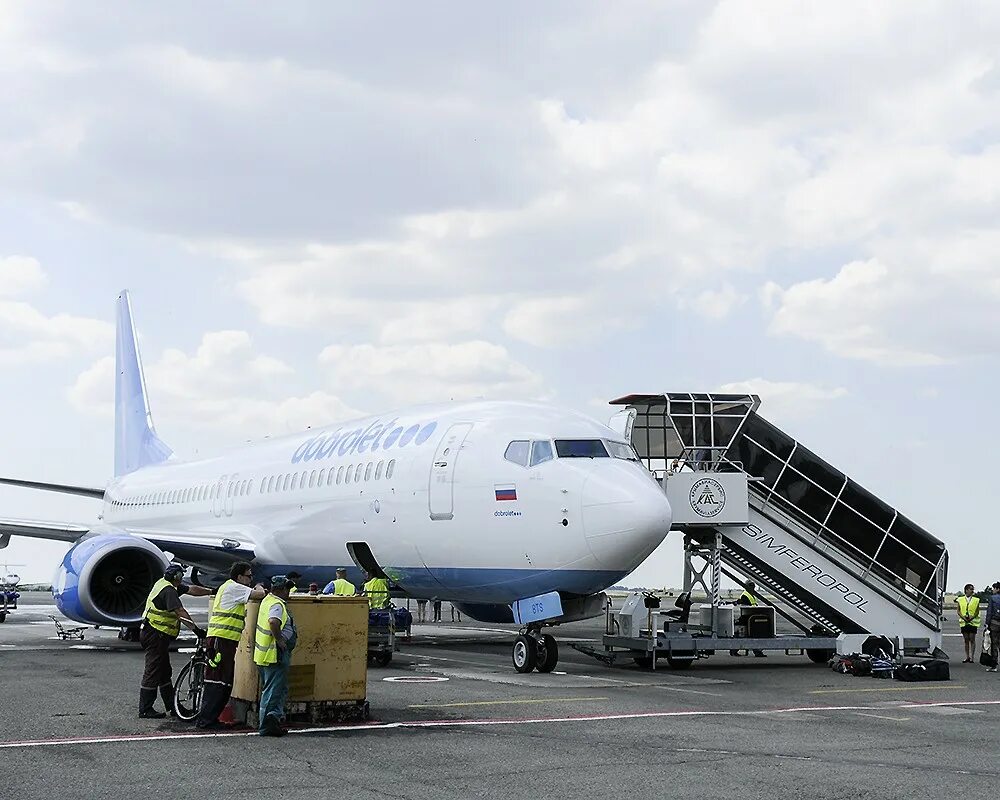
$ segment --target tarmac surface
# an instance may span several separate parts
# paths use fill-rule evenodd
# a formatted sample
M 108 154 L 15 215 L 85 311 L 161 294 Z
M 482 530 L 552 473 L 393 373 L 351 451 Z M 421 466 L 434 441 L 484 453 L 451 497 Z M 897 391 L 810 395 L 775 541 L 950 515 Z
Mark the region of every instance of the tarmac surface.
M 554 674 L 516 674 L 509 657 L 515 627 L 468 622 L 418 625 L 388 668 L 368 670 L 368 694 L 373 720 L 368 724 L 296 730 L 282 739 L 263 739 L 250 732 L 198 733 L 179 721 L 138 720 L 136 710 L 142 653 L 118 648 L 115 630 L 88 630 L 83 641 L 59 641 L 48 615 L 57 613 L 48 594 L 28 594 L 0 628 L 0 786 L 9 797 L 116 798 L 153 795 L 162 797 L 349 798 L 673 797 L 782 798 L 909 798 L 916 795 L 969 796 L 996 789 L 1000 764 L 991 746 L 1000 716 L 1000 676 L 961 661 L 961 637 L 948 636 L 945 648 L 951 652 L 952 681 L 910 684 L 841 675 L 798 656 L 772 654 L 766 659 L 715 656 L 684 671 L 644 670 L 631 664 L 610 668 L 568 647 L 569 640 L 598 644 L 604 622 L 596 620 L 556 628 L 562 658 Z M 196 619 L 204 618 L 204 601 L 188 602 Z M 174 655 L 175 674 L 189 656 L 180 651 Z

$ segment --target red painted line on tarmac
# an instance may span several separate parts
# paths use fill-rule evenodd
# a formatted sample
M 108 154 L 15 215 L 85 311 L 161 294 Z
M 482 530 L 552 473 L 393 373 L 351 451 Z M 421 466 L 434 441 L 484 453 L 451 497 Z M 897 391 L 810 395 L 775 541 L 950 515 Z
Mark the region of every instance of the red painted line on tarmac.
M 763 716 L 775 714 L 815 713 L 845 711 L 886 711 L 886 706 L 857 705 L 853 706 L 801 706 L 753 710 L 699 710 L 659 711 L 550 717 L 461 719 L 457 720 L 418 720 L 386 723 L 372 722 L 359 724 L 324 726 L 288 730 L 293 735 L 320 733 L 355 732 L 359 733 L 411 728 L 427 729 L 432 728 L 478 727 L 498 725 L 512 725 L 593 722 L 680 717 L 720 717 Z M 256 730 L 196 733 L 164 733 L 38 740 L 10 741 L 0 743 L 0 749 L 21 749 L 70 745 L 109 744 L 136 742 L 158 742 L 210 738 L 242 738 L 259 735 Z M 890 707 L 895 709 L 952 706 L 1000 706 L 1000 700 L 978 701 L 952 701 L 903 703 Z

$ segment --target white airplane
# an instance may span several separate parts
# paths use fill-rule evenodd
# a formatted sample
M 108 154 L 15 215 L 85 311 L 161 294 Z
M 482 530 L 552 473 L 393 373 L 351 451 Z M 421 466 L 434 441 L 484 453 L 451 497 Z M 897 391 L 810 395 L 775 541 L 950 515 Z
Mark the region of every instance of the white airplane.
M 73 542 L 54 579 L 53 594 L 61 613 L 79 622 L 112 626 L 139 625 L 149 589 L 171 560 L 191 566 L 193 581 L 216 586 L 236 559 L 253 559 L 258 579 L 297 570 L 306 582 L 326 583 L 349 558 L 355 583 L 362 569 L 390 577 L 397 595 L 451 600 L 473 619 L 492 622 L 515 621 L 523 626 L 511 654 L 517 671 L 552 671 L 558 659 L 557 643 L 542 627 L 603 614 L 603 590 L 631 572 L 661 543 L 670 528 L 671 512 L 663 490 L 639 461 L 624 435 L 572 411 L 535 403 L 479 401 L 417 407 L 253 444 L 214 458 L 181 462 L 156 434 L 150 412 L 127 291 L 117 301 L 115 476 L 105 489 L 3 478 L 2 483 L 94 497 L 104 501 L 97 523 L 85 525 L 0 518 L 0 548 L 14 535 Z

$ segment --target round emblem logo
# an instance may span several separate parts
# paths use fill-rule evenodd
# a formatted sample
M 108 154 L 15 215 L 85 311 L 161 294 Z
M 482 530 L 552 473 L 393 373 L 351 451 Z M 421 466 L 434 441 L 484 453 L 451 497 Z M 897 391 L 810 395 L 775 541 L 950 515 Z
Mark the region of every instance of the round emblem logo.
M 693 485 L 689 495 L 691 507 L 700 517 L 709 518 L 717 516 L 725 507 L 726 495 L 723 486 L 718 481 L 708 478 L 698 479 Z

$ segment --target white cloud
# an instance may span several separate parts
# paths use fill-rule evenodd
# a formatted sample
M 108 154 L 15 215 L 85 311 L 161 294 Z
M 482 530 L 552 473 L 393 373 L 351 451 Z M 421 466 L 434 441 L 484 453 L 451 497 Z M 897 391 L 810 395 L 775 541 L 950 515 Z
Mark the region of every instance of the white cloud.
M 7 296 L 14 296 L 33 291 L 43 288 L 47 283 L 47 278 L 38 261 L 34 258 L 21 256 L 0 257 L 0 295 Z
M 506 315 L 503 322 L 503 329 L 510 337 L 540 346 L 558 346 L 589 342 L 613 330 L 628 325 L 628 319 L 613 302 L 612 298 L 601 299 L 583 295 L 565 295 L 552 297 L 541 297 L 517 302 Z
M 168 349 L 155 361 L 147 362 L 145 372 L 153 414 L 159 425 L 165 420 L 170 424 L 196 430 L 222 430 L 240 438 L 249 438 L 293 432 L 362 415 L 337 396 L 324 391 L 315 391 L 302 396 L 283 396 L 283 389 L 293 377 L 294 370 L 283 361 L 254 353 L 250 335 L 243 331 L 219 331 L 205 334 L 196 352 L 189 355 L 178 349 Z M 80 375 L 68 392 L 71 403 L 85 413 L 109 416 L 113 413 L 115 371 L 114 358 L 108 357 L 98 361 Z
M 773 381 L 762 378 L 752 378 L 743 381 L 728 383 L 719 387 L 719 392 L 739 394 L 746 393 L 759 395 L 761 402 L 761 412 L 764 417 L 778 423 L 789 420 L 793 421 L 814 416 L 827 403 L 846 396 L 849 392 L 843 387 L 827 387 L 806 383 L 790 381 Z
M 106 347 L 112 341 L 113 327 L 104 321 L 62 313 L 48 316 L 26 301 L 0 300 L 0 364 L 10 366 L 62 359 L 81 353 L 90 353 Z M 38 290 L 47 285 L 47 277 L 36 258 L 11 256 L 0 259 L 0 295 L 14 296 Z
M 770 281 L 762 290 L 764 305 L 773 311 L 769 332 L 817 342 L 834 355 L 894 366 L 933 366 L 987 353 L 1000 353 L 1000 335 L 993 321 L 1000 316 L 1000 266 L 993 265 L 989 249 L 1000 240 L 1000 232 L 965 249 L 957 242 L 937 253 L 935 244 L 919 241 L 897 250 L 895 255 L 906 268 L 876 259 L 850 262 L 842 267 L 833 278 L 799 282 L 785 289 Z
M 320 363 L 328 369 L 331 385 L 376 395 L 394 405 L 485 397 L 491 399 L 537 398 L 545 394 L 541 377 L 515 360 L 503 346 L 479 340 L 453 344 L 431 343 L 387 346 L 365 345 L 336 345 L 325 348 L 320 355 Z
M 726 283 L 719 290 L 706 290 L 692 297 L 681 297 L 678 302 L 679 307 L 683 309 L 689 308 L 704 318 L 717 321 L 725 318 L 738 306 L 746 302 L 746 296 L 742 295 L 730 284 Z

